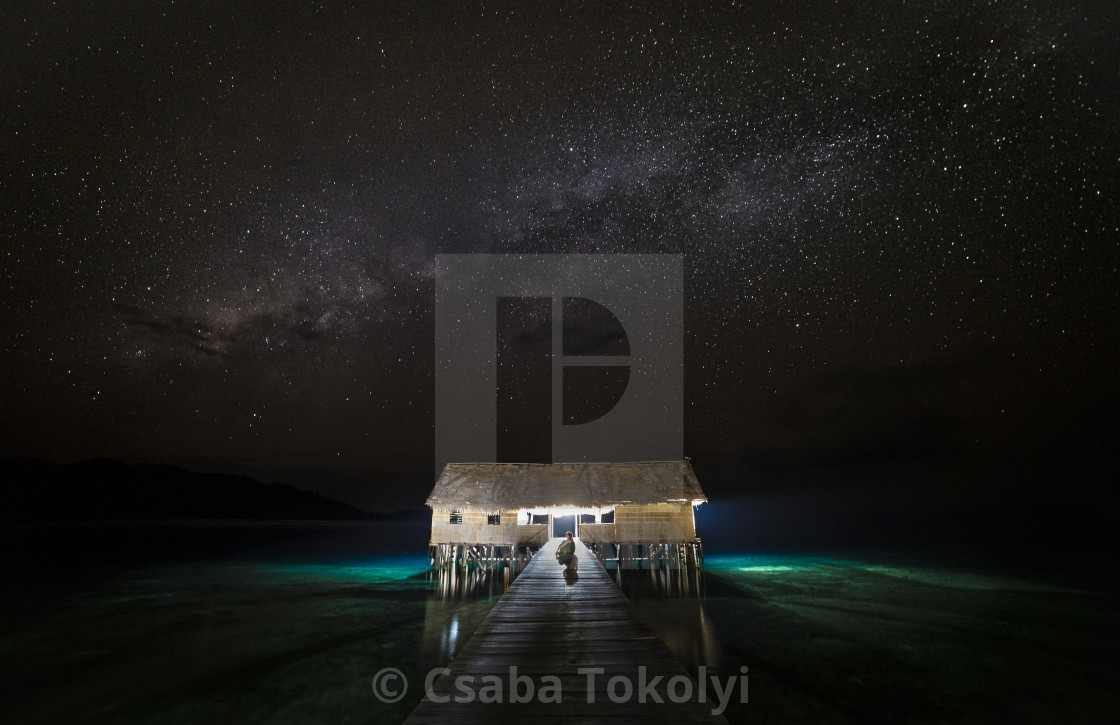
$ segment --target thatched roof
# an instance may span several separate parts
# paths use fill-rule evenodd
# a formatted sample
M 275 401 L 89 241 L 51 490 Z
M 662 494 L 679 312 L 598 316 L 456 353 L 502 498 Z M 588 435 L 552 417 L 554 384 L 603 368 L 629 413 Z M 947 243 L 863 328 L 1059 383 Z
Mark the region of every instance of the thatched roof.
M 432 509 L 493 512 L 557 506 L 599 507 L 623 504 L 679 503 L 707 500 L 687 459 L 682 461 L 662 461 L 607 463 L 452 463 L 446 465 L 426 503 Z

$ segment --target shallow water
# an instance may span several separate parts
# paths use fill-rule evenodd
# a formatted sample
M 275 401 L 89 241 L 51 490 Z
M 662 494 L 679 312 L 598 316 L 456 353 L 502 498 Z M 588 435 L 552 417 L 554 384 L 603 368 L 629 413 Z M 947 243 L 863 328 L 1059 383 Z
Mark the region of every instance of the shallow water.
M 0 600 L 0 722 L 39 723 L 74 722 L 401 722 L 419 699 L 422 674 L 449 661 L 482 620 L 509 581 L 501 575 L 453 579 L 425 576 L 425 550 L 410 539 L 411 527 L 260 525 L 240 527 L 206 524 L 197 526 L 66 527 L 2 532 L 9 586 Z M 414 686 L 398 703 L 383 703 L 372 694 L 371 679 L 384 667 L 398 668 Z M 367 551 L 411 547 L 411 553 L 368 556 Z
M 92 587 L 60 596 L 25 596 L 21 602 L 5 606 L 0 642 L 3 660 L 5 722 L 56 722 L 82 720 L 100 722 L 264 722 L 394 722 L 402 720 L 420 695 L 390 706 L 372 697 L 371 677 L 383 667 L 398 667 L 412 682 L 420 682 L 419 674 L 448 661 L 461 643 L 483 619 L 500 592 L 444 600 L 425 577 L 423 556 L 377 558 L 347 565 L 215 562 L 155 564 L 115 572 Z
M 0 602 L 0 722 L 401 722 L 419 700 L 424 674 L 454 658 L 508 584 L 508 576 L 426 577 L 423 552 L 357 557 L 364 544 L 333 560 L 307 551 L 326 552 L 354 533 L 237 533 L 237 540 L 254 542 L 231 557 L 174 546 L 134 557 L 81 556 L 21 569 Z M 692 578 L 647 571 L 614 572 L 637 610 L 691 670 L 726 676 L 747 670 L 749 702 L 732 704 L 727 713 L 730 722 L 1110 722 L 1120 704 L 1111 687 L 1120 677 L 1115 653 L 1120 642 L 1115 591 L 1013 570 L 897 557 L 709 554 L 705 576 Z M 383 703 L 373 695 L 372 678 L 385 667 L 398 668 L 411 685 L 398 703 Z
M 733 703 L 726 713 L 730 721 L 842 723 L 871 722 L 977 722 L 992 723 L 1113 722 L 1120 703 L 1113 684 L 1120 679 L 1120 628 L 1115 621 L 1118 599 L 1111 583 L 1102 587 L 1072 586 L 1063 574 L 1027 574 L 1012 567 L 951 565 L 906 557 L 848 557 L 724 554 L 707 558 L 702 594 L 690 598 L 654 585 L 651 573 L 632 573 L 627 589 L 641 617 L 652 625 L 693 672 L 701 665 L 724 676 L 748 670 L 749 703 Z

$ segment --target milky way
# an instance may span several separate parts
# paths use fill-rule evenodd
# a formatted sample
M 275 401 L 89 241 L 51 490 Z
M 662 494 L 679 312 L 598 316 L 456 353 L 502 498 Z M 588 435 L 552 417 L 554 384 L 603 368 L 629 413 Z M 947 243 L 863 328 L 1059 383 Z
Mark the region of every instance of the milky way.
M 881 457 L 973 459 L 980 450 L 1012 455 L 1054 444 L 1071 457 L 1103 453 L 1115 429 L 1118 211 L 1118 11 L 1114 3 L 773 3 L 707 8 L 471 5 L 437 9 L 275 7 L 269 3 L 21 4 L 4 8 L 0 173 L 4 196 L 0 360 L 5 376 L 0 453 L 64 460 L 95 456 L 164 461 L 298 481 L 367 505 L 386 476 L 429 471 L 432 441 L 432 277 L 437 253 L 663 252 L 684 254 L 686 273 L 686 447 L 701 468 L 736 460 L 762 475 Z M 401 504 L 420 501 L 420 488 L 396 493 Z

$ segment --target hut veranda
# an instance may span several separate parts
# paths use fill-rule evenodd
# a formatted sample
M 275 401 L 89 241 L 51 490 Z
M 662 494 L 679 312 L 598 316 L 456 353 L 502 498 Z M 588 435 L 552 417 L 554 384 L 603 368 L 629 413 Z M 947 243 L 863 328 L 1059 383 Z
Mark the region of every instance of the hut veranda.
M 531 556 L 550 539 L 571 530 L 607 565 L 623 568 L 702 566 L 702 551 L 695 527 L 694 508 L 707 500 L 687 458 L 680 461 L 653 461 L 606 463 L 447 463 L 426 502 L 433 511 L 428 564 L 435 567 L 517 565 Z

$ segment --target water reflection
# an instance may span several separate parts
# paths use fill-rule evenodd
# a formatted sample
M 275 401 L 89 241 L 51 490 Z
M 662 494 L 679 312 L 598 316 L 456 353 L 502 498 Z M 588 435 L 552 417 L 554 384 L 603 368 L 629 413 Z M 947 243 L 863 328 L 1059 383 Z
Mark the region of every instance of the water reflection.
M 422 659 L 431 667 L 445 665 L 453 659 L 484 619 L 493 605 L 508 588 L 517 574 L 509 567 L 483 568 L 440 567 L 428 570 L 429 595 L 426 603 L 422 647 Z
M 607 570 L 614 576 L 615 580 L 624 591 L 628 588 L 641 587 L 649 593 L 659 592 L 666 595 L 689 596 L 703 596 L 704 571 L 694 566 L 678 568 L 664 566 L 647 568 L 628 568 L 611 565 Z
M 695 674 L 699 666 L 704 665 L 713 669 L 718 667 L 721 655 L 717 634 L 705 607 L 707 581 L 704 571 L 681 569 L 663 569 L 650 570 L 616 569 L 612 571 L 617 583 L 633 605 L 637 616 L 658 635 L 689 670 Z
M 441 638 L 441 645 L 440 649 L 441 653 L 445 651 L 449 660 L 454 657 L 458 640 L 458 631 L 459 627 L 458 614 L 454 613 L 445 636 Z
M 445 600 L 464 600 L 499 596 L 505 592 L 516 576 L 516 571 L 510 567 L 502 566 L 494 568 L 440 567 L 428 570 L 427 575 L 434 594 L 439 598 Z

